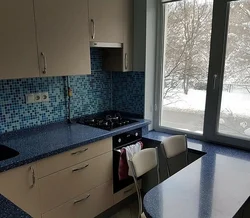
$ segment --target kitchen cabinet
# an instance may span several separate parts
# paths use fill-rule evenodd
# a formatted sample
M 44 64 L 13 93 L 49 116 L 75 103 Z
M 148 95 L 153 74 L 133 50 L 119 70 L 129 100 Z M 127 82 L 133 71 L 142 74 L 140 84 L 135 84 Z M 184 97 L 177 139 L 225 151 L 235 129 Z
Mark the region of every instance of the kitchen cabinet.
M 75 149 L 40 160 L 35 163 L 26 165 L 1 173 L 0 174 L 0 193 L 34 218 L 43 217 L 47 218 L 51 217 L 55 218 L 70 217 L 87 217 L 92 218 L 113 206 L 114 202 L 113 189 L 113 165 L 112 138 L 107 138 Z
M 34 0 L 34 4 L 36 23 L 37 30 L 38 52 L 40 67 L 40 75 L 45 77 L 50 76 L 77 75 L 88 74 L 91 74 L 90 63 L 89 32 L 88 23 L 88 0 Z
M 73 198 L 90 190 L 112 179 L 112 151 L 102 155 L 79 164 L 73 166 L 38 180 L 39 188 L 40 186 L 41 205 L 41 209 L 43 213 L 48 211 L 68 201 Z
M 35 23 L 33 9 L 33 0 L 0 0 L 1 7 L 0 8 L 0 27 L 1 25 L 0 34 L 0 79 L 26 78 L 29 77 L 39 77 L 39 70 L 37 58 L 37 49 L 35 27 Z
M 103 54 L 103 66 L 104 70 L 109 71 L 115 71 L 124 72 L 133 71 L 133 62 L 134 32 L 134 0 L 119 0 L 121 3 L 123 9 L 121 15 L 118 16 L 122 16 L 122 30 L 120 30 L 123 34 L 122 40 L 123 46 L 122 44 L 122 49 L 116 48 L 112 48 L 104 49 Z
M 36 164 L 30 164 L 17 168 L 16 168 L 6 172 L 0 173 L 0 193 L 23 210 L 34 218 L 41 217 L 39 201 L 39 190 L 37 185 L 36 168 Z
M 46 218 L 77 218 L 82 217 L 87 218 L 91 218 L 95 217 L 109 208 L 113 206 L 113 199 L 112 194 L 113 190 L 112 185 L 112 181 L 108 181 L 110 182 L 105 183 L 100 186 L 85 193 L 54 209 L 46 213 L 41 217 Z
M 122 43 L 123 41 L 123 0 L 89 0 L 89 14 L 90 36 L 90 41 L 99 42 Z
M 101 140 L 72 150 L 41 160 L 37 162 L 37 173 L 38 178 L 41 178 L 72 166 L 93 158 L 106 153 L 110 152 L 112 149 L 112 138 L 106 138 L 108 139 Z

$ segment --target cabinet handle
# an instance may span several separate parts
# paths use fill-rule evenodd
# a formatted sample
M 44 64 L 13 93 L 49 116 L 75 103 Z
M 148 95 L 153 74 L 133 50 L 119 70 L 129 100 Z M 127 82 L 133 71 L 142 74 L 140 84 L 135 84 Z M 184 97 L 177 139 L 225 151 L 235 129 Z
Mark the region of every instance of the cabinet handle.
M 125 53 L 125 68 L 127 71 L 128 67 L 128 55 L 129 54 Z
M 92 27 L 92 39 L 95 39 L 95 23 L 94 19 L 91 19 Z
M 31 188 L 33 188 L 34 187 L 36 182 L 35 171 L 33 167 L 31 165 L 30 169 L 32 174 L 32 181 Z
M 78 151 L 71 153 L 71 155 L 77 155 L 85 152 L 89 149 L 87 147 L 86 149 Z
M 88 164 L 80 168 L 73 169 L 72 172 L 77 172 L 82 170 L 88 167 L 90 165 Z
M 125 191 L 124 190 L 124 194 L 131 192 L 133 189 L 132 187 L 131 189 L 129 189 Z
M 47 73 L 47 62 L 45 54 L 42 52 L 41 53 L 41 57 L 42 55 L 44 67 L 43 68 L 42 73 L 45 74 Z
M 75 201 L 74 200 L 74 205 L 82 202 L 83 201 L 87 200 L 90 196 L 90 194 L 87 195 L 87 196 L 82 199 Z

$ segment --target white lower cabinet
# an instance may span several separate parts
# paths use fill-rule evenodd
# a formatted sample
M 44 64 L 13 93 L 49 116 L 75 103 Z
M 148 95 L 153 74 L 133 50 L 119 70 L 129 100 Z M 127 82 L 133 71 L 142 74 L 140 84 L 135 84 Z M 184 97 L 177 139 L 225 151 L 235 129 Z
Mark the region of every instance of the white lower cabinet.
M 113 187 L 112 180 L 111 180 L 106 183 L 79 196 L 56 208 L 42 215 L 42 218 L 93 218 L 103 212 L 109 208 L 113 206 Z
M 73 166 L 66 169 L 53 174 L 38 180 L 38 184 L 40 188 L 41 208 L 42 212 L 44 213 L 66 202 L 71 199 L 108 181 L 112 179 L 112 151 L 92 159 Z

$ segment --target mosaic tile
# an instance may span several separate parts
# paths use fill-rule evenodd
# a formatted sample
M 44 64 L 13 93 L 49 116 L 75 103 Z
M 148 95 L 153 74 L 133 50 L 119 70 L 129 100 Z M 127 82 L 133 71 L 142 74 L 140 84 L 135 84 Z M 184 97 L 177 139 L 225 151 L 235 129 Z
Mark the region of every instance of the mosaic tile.
M 145 73 L 143 72 L 129 72 L 125 73 L 121 72 L 113 72 L 112 75 L 112 91 L 113 109 L 124 112 L 134 113 L 136 114 L 143 115 L 144 113 L 144 101 L 145 79 Z

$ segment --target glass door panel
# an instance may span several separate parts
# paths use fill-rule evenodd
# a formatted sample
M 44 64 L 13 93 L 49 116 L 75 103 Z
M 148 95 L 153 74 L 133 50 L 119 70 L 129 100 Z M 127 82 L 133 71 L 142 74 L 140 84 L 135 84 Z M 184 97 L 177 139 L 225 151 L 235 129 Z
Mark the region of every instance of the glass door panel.
M 209 60 L 212 23 L 213 5 L 213 0 L 184 0 L 164 4 L 164 42 L 162 72 L 160 120 L 160 126 L 165 128 L 183 130 L 187 132 L 202 134 L 203 132 L 207 84 Z
M 228 34 L 226 52 L 225 65 L 220 112 L 219 125 L 218 132 L 221 134 L 237 138 L 250 138 L 250 0 L 242 0 L 240 1 L 235 1 L 230 3 L 230 10 L 228 28 Z

